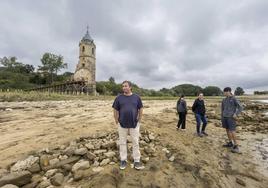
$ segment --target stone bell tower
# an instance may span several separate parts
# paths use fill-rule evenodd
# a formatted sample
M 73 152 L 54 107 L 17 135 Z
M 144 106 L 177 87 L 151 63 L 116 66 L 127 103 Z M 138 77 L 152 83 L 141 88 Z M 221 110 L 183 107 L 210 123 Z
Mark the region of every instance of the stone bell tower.
M 96 92 L 96 82 L 95 78 L 96 66 L 96 45 L 95 45 L 93 40 L 90 35 L 87 26 L 87 31 L 83 38 L 81 40 L 79 44 L 79 61 L 76 67 L 76 70 L 73 77 L 74 81 L 85 81 L 88 89 L 89 93 L 95 94 Z

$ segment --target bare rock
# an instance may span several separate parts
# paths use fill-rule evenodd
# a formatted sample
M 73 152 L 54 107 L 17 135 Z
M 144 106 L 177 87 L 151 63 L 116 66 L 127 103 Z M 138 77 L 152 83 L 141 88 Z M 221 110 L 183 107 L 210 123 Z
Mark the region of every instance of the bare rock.
M 82 170 L 86 169 L 90 167 L 89 161 L 81 160 L 79 161 L 75 164 L 73 165 L 72 170 L 74 172 L 78 170 Z
M 26 184 L 30 183 L 32 176 L 32 174 L 28 171 L 19 171 L 21 172 L 16 172 L 3 176 L 0 180 L 0 186 L 6 185 L 7 184 L 11 184 L 19 186 L 22 186 Z
M 95 150 L 94 153 L 95 154 L 97 155 L 102 154 L 108 151 L 105 149 L 101 149 L 103 150 Z
M 116 153 L 112 151 L 108 151 L 110 152 L 104 153 L 104 157 L 105 156 L 109 158 L 111 158 L 115 156 L 116 154 Z
M 110 160 L 109 158 L 105 158 L 107 159 L 103 159 L 100 164 L 100 166 L 104 166 L 108 164 L 109 164 Z
M 44 155 L 40 156 L 40 165 L 42 169 L 45 167 L 49 166 L 49 159 L 47 155 Z
M 7 184 L 1 187 L 2 188 L 20 188 L 18 186 L 11 184 Z
M 64 180 L 64 175 L 61 173 L 57 173 L 51 178 L 50 182 L 51 180 L 52 185 L 58 186 L 62 185 L 62 184 Z
M 36 188 L 46 188 L 50 186 L 51 186 L 51 182 L 47 179 L 45 179 L 39 184 L 38 185 Z
M 45 177 L 50 178 L 55 175 L 58 171 L 58 169 L 52 169 L 48 170 L 45 174 Z
M 245 181 L 237 177 L 236 178 L 236 183 L 237 183 L 242 186 L 246 186 L 246 185 Z
M 76 149 L 74 152 L 75 155 L 81 155 L 81 156 L 86 154 L 88 151 L 86 148 L 78 148 L 80 149 Z
M 88 152 L 87 154 L 87 158 L 92 161 L 94 161 L 94 160 L 97 156 L 93 153 L 92 152 Z
M 49 160 L 49 164 L 53 166 L 59 162 L 60 160 L 58 158 L 54 158 L 54 159 Z
M 12 166 L 10 170 L 11 172 L 15 172 L 24 171 L 29 169 L 36 163 L 38 163 L 39 159 L 39 157 L 35 157 L 31 155 L 27 159 L 18 161 L 15 165 Z M 32 168 L 33 171 L 38 171 L 38 169 L 40 172 L 40 168 L 39 165 Z M 39 167 L 39 169 L 37 168 Z
M 102 167 L 95 167 L 91 170 L 94 172 L 99 172 L 105 169 Z
M 8 174 L 9 173 L 8 170 L 4 169 L 0 169 L 0 178 L 3 177 L 3 176 Z
M 115 149 L 116 147 L 116 142 L 114 141 L 110 141 L 108 142 L 107 142 L 101 145 L 101 148 L 106 149 Z
M 90 150 L 93 150 L 94 149 L 94 145 L 90 143 L 86 143 L 88 144 L 85 144 L 85 147 Z
M 171 162 L 173 162 L 175 160 L 175 156 L 173 154 L 168 160 Z

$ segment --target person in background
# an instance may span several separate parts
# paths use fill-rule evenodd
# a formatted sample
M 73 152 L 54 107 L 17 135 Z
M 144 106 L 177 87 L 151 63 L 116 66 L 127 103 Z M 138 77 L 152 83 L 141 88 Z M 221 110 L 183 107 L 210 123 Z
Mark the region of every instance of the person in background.
M 179 130 L 181 126 L 181 130 L 185 130 L 186 128 L 186 122 L 187 108 L 187 104 L 184 97 L 186 96 L 183 95 L 182 94 L 177 102 L 177 107 L 176 107 L 178 115 L 179 115 L 179 119 L 177 125 L 177 129 Z
M 205 117 L 206 110 L 205 106 L 203 93 L 201 93 L 197 96 L 199 97 L 194 101 L 192 108 L 193 113 L 194 112 L 196 120 L 196 128 L 197 134 L 199 137 L 208 136 L 208 135 L 205 131 L 207 124 L 206 115 Z M 200 132 L 200 130 L 201 120 L 202 122 L 202 128 Z
M 221 111 L 222 123 L 222 127 L 226 129 L 227 136 L 229 140 L 230 141 L 222 146 L 225 147 L 231 148 L 231 151 L 234 153 L 239 153 L 238 142 L 237 144 L 236 133 L 236 119 L 237 117 L 242 111 L 243 110 L 241 105 L 239 101 L 235 98 L 231 92 L 231 88 L 230 87 L 226 87 L 225 89 L 224 87 L 224 94 L 225 98 L 222 101 Z

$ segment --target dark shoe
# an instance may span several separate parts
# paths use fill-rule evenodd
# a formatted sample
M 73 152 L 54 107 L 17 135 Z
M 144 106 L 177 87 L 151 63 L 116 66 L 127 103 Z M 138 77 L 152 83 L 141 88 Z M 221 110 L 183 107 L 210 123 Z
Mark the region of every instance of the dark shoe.
M 237 145 L 234 145 L 232 149 L 231 150 L 232 153 L 240 153 L 239 149 Z
M 228 147 L 229 148 L 234 147 L 233 143 L 231 142 L 229 142 L 225 144 L 224 143 L 223 147 Z
M 144 169 L 144 167 L 141 162 L 134 162 L 134 168 L 138 170 Z
M 127 164 L 128 163 L 124 160 L 125 161 L 120 161 L 120 169 L 123 170 L 126 168 Z
M 205 136 L 207 136 L 209 135 L 205 132 L 203 132 L 201 133 Z

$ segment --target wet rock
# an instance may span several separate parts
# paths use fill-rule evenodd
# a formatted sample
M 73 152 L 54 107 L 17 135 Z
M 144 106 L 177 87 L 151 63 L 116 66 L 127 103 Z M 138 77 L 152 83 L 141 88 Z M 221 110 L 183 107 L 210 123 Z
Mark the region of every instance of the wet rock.
M 21 171 L 19 172 L 14 172 L 10 174 L 8 174 L 4 176 L 0 179 L 0 186 L 2 186 L 8 184 L 13 184 L 18 186 L 22 186 L 26 184 L 30 183 L 32 176 L 32 174 L 28 171 Z
M 78 170 L 82 170 L 86 169 L 90 167 L 89 161 L 81 160 L 79 161 L 75 164 L 73 165 L 72 170 L 74 172 Z
M 62 184 L 64 180 L 64 175 L 61 173 L 57 173 L 51 178 L 50 182 L 51 180 L 52 185 L 58 186 L 62 185 Z

